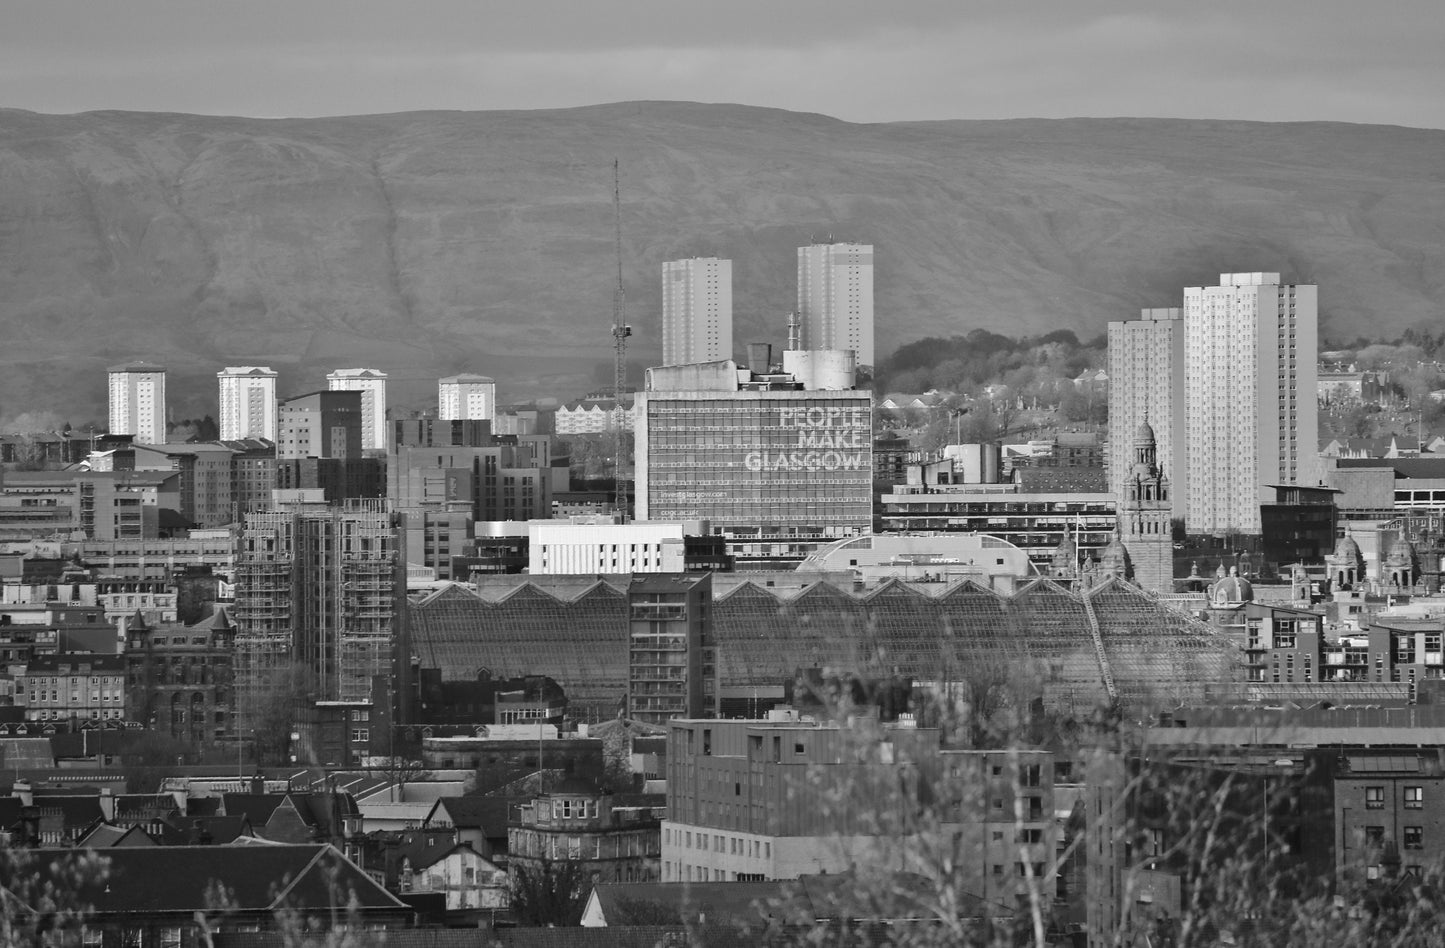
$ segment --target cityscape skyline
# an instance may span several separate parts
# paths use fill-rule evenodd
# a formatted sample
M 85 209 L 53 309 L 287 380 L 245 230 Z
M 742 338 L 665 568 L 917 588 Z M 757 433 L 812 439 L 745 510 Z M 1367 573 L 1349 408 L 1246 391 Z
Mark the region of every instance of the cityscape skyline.
M 151 946 L 323 942 L 573 946 L 874 943 L 1018 948 L 1436 942 L 1445 839 L 1445 286 L 1444 103 L 1445 18 L 1421 0 L 1367 13 L 1339 0 L 1269 4 L 870 4 L 854 1 L 490 5 L 440 0 L 414 8 L 328 0 L 215 7 L 137 0 L 121 5 L 21 4 L 0 34 L 0 196 L 0 324 L 0 922 L 15 942 Z M 66 420 L 103 397 L 103 425 Z

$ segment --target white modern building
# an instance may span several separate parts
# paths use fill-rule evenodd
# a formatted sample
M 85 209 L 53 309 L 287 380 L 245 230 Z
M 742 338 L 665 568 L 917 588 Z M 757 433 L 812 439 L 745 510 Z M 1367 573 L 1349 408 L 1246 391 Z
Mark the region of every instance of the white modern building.
M 1006 540 L 980 533 L 871 534 L 845 539 L 820 547 L 803 560 L 796 569 L 801 572 L 850 572 L 855 583 L 871 588 L 891 578 L 914 582 L 947 583 L 967 580 L 1011 594 L 1017 586 L 1040 573 L 1025 550 Z
M 1134 435 L 1145 422 L 1155 431 L 1157 463 L 1170 483 L 1174 518 L 1184 518 L 1186 485 L 1185 350 L 1184 314 L 1181 308 L 1142 309 L 1138 319 L 1108 323 L 1109 435 L 1105 461 L 1110 492 L 1121 498 L 1134 465 Z
M 556 574 L 583 575 L 656 572 L 679 573 L 684 571 L 684 536 L 688 533 L 698 535 L 705 531 L 705 526 L 697 522 L 580 523 L 559 521 L 533 521 L 528 524 L 529 548 L 529 573 L 533 575 Z
M 364 449 L 386 450 L 387 444 L 386 403 L 386 374 L 378 370 L 366 368 L 337 369 L 327 376 L 329 389 L 333 391 L 358 391 L 362 393 L 362 445 Z
M 855 352 L 858 366 L 874 366 L 874 302 L 873 245 L 847 242 L 802 246 L 797 252 L 798 270 L 797 314 L 800 321 L 801 335 L 797 348 L 830 350 L 849 349 Z
M 493 421 L 495 416 L 496 386 L 493 378 L 472 374 L 462 374 L 440 379 L 438 383 L 438 417 L 442 420 L 480 420 Z
M 555 413 L 555 431 L 558 437 L 587 434 L 601 434 L 618 430 L 633 431 L 635 426 L 634 406 L 629 402 L 634 396 L 624 395 L 620 405 L 609 397 L 593 396 L 560 406 Z
M 663 365 L 678 365 L 731 359 L 733 354 L 732 284 L 732 261 L 713 257 L 667 261 L 662 264 L 662 319 Z
M 236 440 L 250 438 L 262 438 L 275 442 L 277 432 L 276 395 L 277 373 L 268 367 L 252 366 L 229 366 L 217 374 L 219 390 L 219 435 L 222 440 Z
M 109 431 L 113 434 L 132 435 L 136 443 L 153 444 L 164 444 L 166 439 L 166 418 L 165 370 L 163 366 L 142 362 L 115 365 L 108 369 L 108 385 Z
M 1316 484 L 1319 479 L 1317 448 L 1317 287 L 1282 283 L 1279 273 L 1221 273 L 1218 285 L 1184 289 L 1186 427 L 1187 431 L 1186 520 L 1191 533 L 1217 533 L 1232 530 L 1253 534 L 1260 532 L 1260 505 L 1266 485 Z

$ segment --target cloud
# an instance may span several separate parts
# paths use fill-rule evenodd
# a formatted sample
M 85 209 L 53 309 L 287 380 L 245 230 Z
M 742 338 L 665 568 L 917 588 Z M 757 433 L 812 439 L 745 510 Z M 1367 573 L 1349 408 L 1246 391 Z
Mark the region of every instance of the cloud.
M 59 112 L 109 108 L 280 116 L 441 109 L 547 108 L 636 99 L 729 101 L 829 114 L 853 121 L 1032 116 L 1135 115 L 1290 120 L 1323 119 L 1445 127 L 1445 102 L 1436 101 L 1445 76 L 1436 51 L 1445 45 L 1445 21 L 1430 2 L 1396 0 L 1385 15 L 1366 16 L 1345 0 L 1190 3 L 1037 3 L 925 0 L 893 5 L 857 0 L 739 0 L 726 4 L 684 4 L 669 0 L 510 3 L 451 0 L 402 4 L 355 0 L 259 0 L 241 5 L 145 0 L 107 4 L 21 1 L 0 41 L 0 78 L 11 106 Z

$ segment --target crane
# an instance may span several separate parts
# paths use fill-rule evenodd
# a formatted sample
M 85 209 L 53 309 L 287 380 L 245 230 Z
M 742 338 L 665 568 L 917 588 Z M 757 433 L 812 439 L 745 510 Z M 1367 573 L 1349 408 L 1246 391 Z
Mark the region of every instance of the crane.
M 614 231 L 617 272 L 617 280 L 614 292 L 611 332 L 614 349 L 613 419 L 615 443 L 615 504 L 619 514 L 623 513 L 625 501 L 621 395 L 625 386 L 627 340 L 632 334 L 632 329 L 625 321 L 625 292 L 623 283 L 622 246 L 620 218 L 620 161 L 614 157 Z

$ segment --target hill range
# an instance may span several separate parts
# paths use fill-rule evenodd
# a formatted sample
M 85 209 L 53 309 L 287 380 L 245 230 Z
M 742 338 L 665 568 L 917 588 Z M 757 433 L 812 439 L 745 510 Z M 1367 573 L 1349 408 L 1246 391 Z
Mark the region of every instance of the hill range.
M 1016 336 L 1070 327 L 1086 338 L 1143 307 L 1179 305 L 1182 286 L 1213 282 L 1221 271 L 1280 270 L 1288 280 L 1319 283 L 1324 335 L 1390 337 L 1411 326 L 1439 327 L 1445 311 L 1445 131 L 1345 124 L 1106 119 L 851 124 L 822 116 L 731 105 L 637 102 L 566 110 L 514 112 L 436 112 L 289 120 L 114 112 L 54 116 L 0 109 L 0 428 L 21 411 L 51 411 L 78 424 L 105 418 L 105 365 L 141 357 L 168 365 L 174 417 L 215 412 L 214 372 L 226 364 L 269 364 L 281 371 L 284 395 L 319 388 L 330 368 L 366 365 L 392 374 L 392 403 L 424 407 L 439 375 L 472 370 L 497 377 L 503 402 L 543 394 L 575 396 L 608 376 L 614 279 L 612 159 L 621 160 L 623 265 L 634 362 L 646 364 L 659 353 L 660 262 L 681 256 L 718 255 L 734 259 L 735 341 L 783 341 L 785 316 L 795 303 L 796 246 L 826 237 L 875 243 L 878 353 L 911 340 L 984 328 Z

